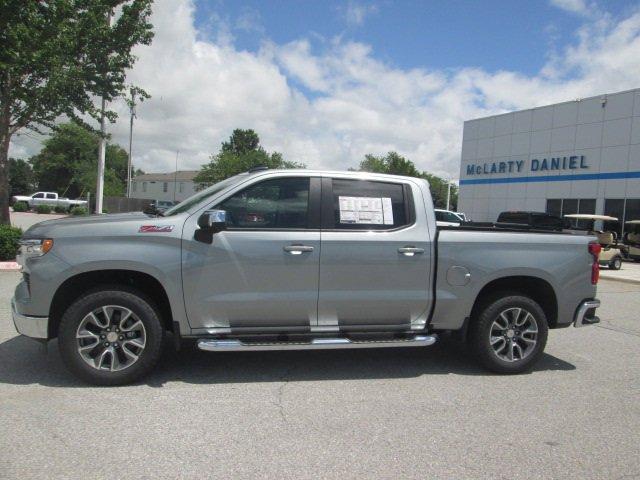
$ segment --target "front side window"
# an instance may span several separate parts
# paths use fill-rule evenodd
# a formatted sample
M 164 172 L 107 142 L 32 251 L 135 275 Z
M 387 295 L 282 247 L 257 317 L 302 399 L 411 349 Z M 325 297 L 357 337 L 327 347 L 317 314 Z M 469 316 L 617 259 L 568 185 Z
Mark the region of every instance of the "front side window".
M 44 198 L 44 193 L 37 193 L 33 195 L 32 198 L 38 199 L 40 198 Z
M 215 208 L 227 211 L 226 219 L 228 227 L 232 229 L 246 229 L 250 228 L 271 229 L 308 228 L 309 192 L 310 178 L 280 178 L 261 182 L 253 185 L 225 200 Z
M 349 230 L 388 230 L 408 225 L 408 211 L 403 184 L 361 180 L 351 180 L 333 179 L 333 199 L 334 221 L 333 228 Z

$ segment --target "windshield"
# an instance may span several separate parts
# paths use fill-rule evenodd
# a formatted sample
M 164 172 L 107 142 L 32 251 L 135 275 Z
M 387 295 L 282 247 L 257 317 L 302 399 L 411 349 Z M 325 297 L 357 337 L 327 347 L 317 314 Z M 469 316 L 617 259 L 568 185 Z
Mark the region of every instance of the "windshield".
M 218 193 L 237 182 L 243 177 L 247 175 L 247 173 L 242 173 L 229 178 L 217 183 L 206 189 L 201 191 L 186 199 L 174 207 L 169 209 L 163 213 L 163 216 L 172 216 L 186 211 L 210 197 Z

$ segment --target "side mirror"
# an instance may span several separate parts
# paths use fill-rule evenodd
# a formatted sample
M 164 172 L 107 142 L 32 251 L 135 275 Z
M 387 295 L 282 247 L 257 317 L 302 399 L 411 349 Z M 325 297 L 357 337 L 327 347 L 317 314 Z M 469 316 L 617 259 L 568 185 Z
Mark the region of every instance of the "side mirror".
M 212 233 L 216 233 L 225 230 L 227 226 L 226 223 L 226 211 L 222 210 L 207 210 L 199 217 L 198 221 L 198 225 L 200 229 L 208 231 Z

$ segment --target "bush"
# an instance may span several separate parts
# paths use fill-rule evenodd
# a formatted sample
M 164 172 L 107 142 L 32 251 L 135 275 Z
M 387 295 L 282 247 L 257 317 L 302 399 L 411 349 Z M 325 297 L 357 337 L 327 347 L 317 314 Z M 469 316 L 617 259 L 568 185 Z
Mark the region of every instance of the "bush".
M 47 205 L 37 205 L 36 208 L 36 212 L 40 214 L 47 214 L 51 213 L 51 206 Z
M 76 206 L 77 207 L 73 207 L 70 211 L 71 215 L 75 215 L 78 216 L 82 215 L 86 215 L 88 214 L 88 210 L 84 207 Z
M 19 247 L 18 243 L 22 234 L 22 229 L 8 225 L 0 225 L 0 260 L 4 261 L 15 259 Z
M 18 202 L 14 204 L 13 209 L 14 212 L 24 212 L 28 210 L 28 204 L 24 202 Z
M 60 214 L 68 213 L 68 208 L 61 206 L 55 206 L 54 208 L 54 212 L 57 213 L 62 213 Z

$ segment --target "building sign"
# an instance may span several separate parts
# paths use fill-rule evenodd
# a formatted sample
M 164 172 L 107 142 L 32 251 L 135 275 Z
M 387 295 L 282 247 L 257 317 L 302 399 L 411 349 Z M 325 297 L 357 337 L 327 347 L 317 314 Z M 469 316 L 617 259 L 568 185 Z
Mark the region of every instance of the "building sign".
M 527 166 L 525 160 L 515 160 L 478 164 L 473 164 L 467 165 L 466 175 L 485 175 L 511 173 L 521 173 L 525 171 L 538 172 L 585 169 L 589 168 L 584 155 L 579 156 L 555 157 L 538 159 L 538 158 L 531 159 L 530 163 Z

